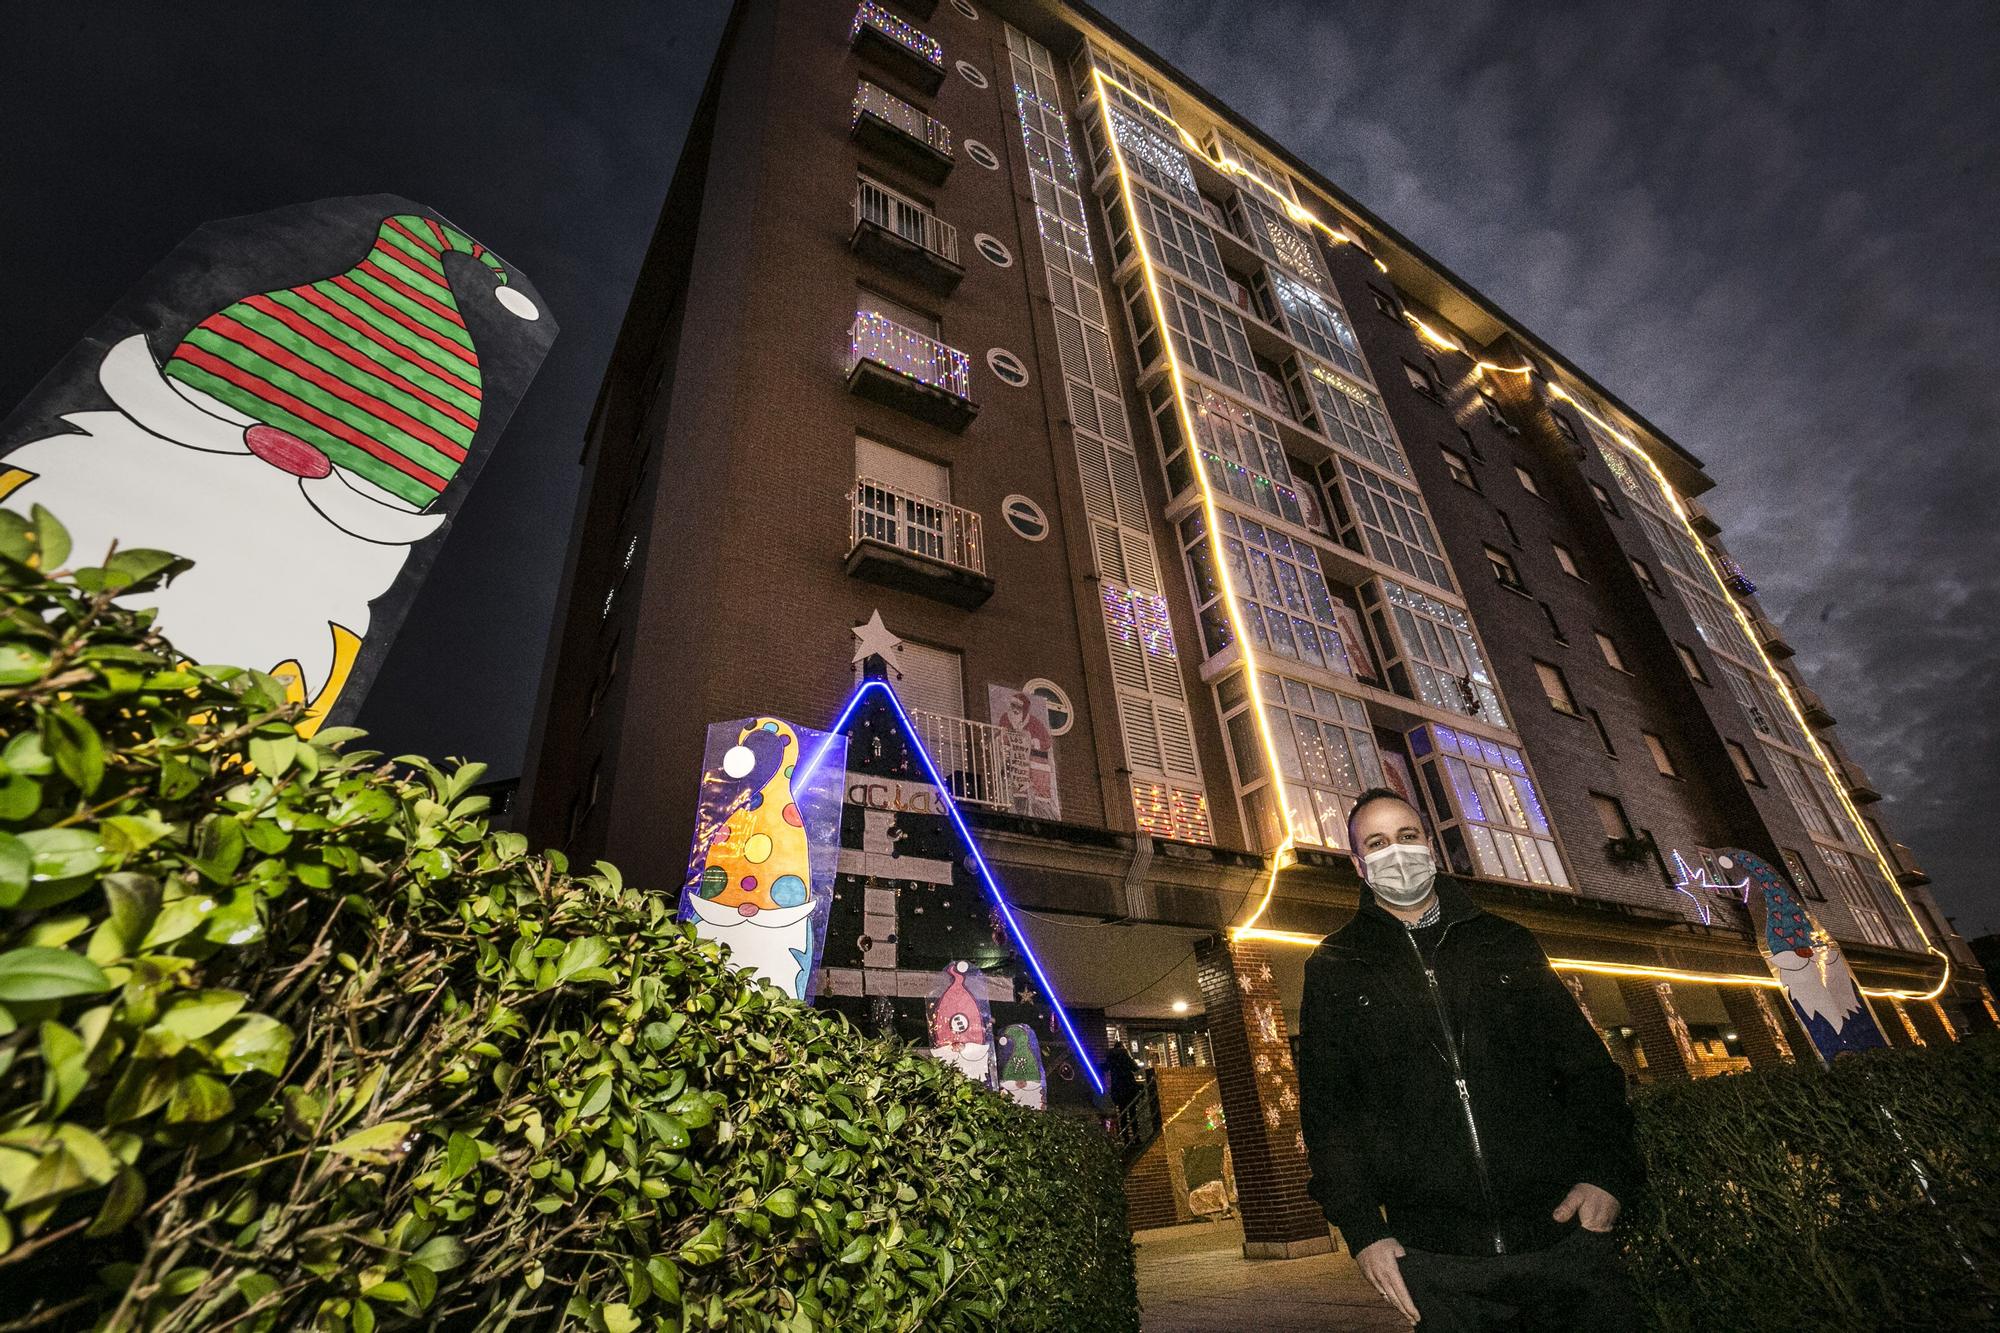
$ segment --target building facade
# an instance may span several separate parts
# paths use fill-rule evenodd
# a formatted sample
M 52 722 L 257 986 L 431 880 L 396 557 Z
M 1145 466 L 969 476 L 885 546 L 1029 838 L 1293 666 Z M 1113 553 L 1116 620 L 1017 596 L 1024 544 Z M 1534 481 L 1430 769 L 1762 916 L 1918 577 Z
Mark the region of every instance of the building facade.
M 1134 1225 L 1184 1218 L 1224 1139 L 1253 1254 L 1323 1249 L 1326 1227 L 1306 1197 L 1291 1042 L 1304 954 L 1353 911 L 1360 887 L 1341 846 L 1353 796 L 1388 784 L 1424 810 L 1440 852 L 1484 905 L 1532 927 L 1620 1061 L 1639 1079 L 1698 1077 L 1810 1050 L 1776 994 L 1718 850 L 1745 848 L 1779 868 L 1848 957 L 1892 1042 L 1935 1042 L 1995 1021 L 1980 969 L 1874 811 L 1878 800 L 1698 498 L 1711 487 L 1697 459 L 1312 170 L 1087 8 L 1026 0 L 757 0 L 732 15 L 599 399 L 523 797 L 530 834 L 674 892 L 684 879 L 708 724 L 766 714 L 824 728 L 878 658 L 1085 1043 L 1123 1041 L 1177 1074 L 1160 1084 L 1167 1131 L 1132 1167 Z M 842 857 L 851 899 L 825 955 L 827 1001 L 865 1013 L 953 949 L 882 867 Z M 978 944 L 992 974 L 1020 952 L 996 925 Z M 931 940 L 921 961 L 881 952 L 900 937 Z

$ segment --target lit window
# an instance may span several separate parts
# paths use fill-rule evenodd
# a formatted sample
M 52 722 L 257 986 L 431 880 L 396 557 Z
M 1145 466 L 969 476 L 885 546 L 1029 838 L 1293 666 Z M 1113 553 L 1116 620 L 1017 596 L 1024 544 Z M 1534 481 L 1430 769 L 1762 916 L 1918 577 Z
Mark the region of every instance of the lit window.
M 1638 580 L 1648 591 L 1658 594 L 1661 590 L 1653 572 L 1645 562 L 1636 558 L 1631 558 L 1630 562 L 1634 573 Z
M 1521 591 L 1525 589 L 1513 560 L 1506 554 L 1489 546 L 1483 548 L 1485 556 L 1497 582 L 1503 586 Z
M 1523 489 L 1530 493 L 1539 497 L 1541 493 L 1534 477 L 1526 468 L 1516 464 L 1514 468 L 1518 480 Z
M 1662 738 L 1651 732 L 1642 732 L 1642 737 L 1658 771 L 1665 777 L 1679 777 L 1678 771 L 1665 747 Z
M 1536 659 L 1534 666 L 1549 703 L 1553 710 L 1581 718 L 1581 712 L 1561 670 L 1552 664 Z
M 1699 683 L 1706 685 L 1711 683 L 1700 663 L 1690 649 L 1676 641 L 1674 646 L 1684 668 L 1690 677 Z
M 1564 544 L 1551 542 L 1551 546 L 1557 563 L 1564 573 L 1579 580 L 1583 578 L 1572 553 Z
M 1613 796 L 1591 791 L 1590 796 L 1606 838 L 1631 838 L 1632 828 L 1620 801 Z
M 1291 827 L 1301 840 L 1335 848 L 1346 847 L 1346 820 L 1354 795 L 1385 780 L 1365 706 L 1360 700 L 1270 672 L 1260 672 L 1259 681 L 1272 745 L 1277 755 L 1282 797 Z M 1261 751 L 1250 728 L 1236 723 L 1249 720 L 1248 710 L 1231 718 L 1228 731 L 1234 747 L 1240 732 L 1244 746 Z M 1251 767 L 1238 758 L 1239 771 Z
M 1616 670 L 1629 673 L 1629 669 L 1624 662 L 1615 642 L 1608 636 L 1601 632 L 1593 631 L 1593 635 L 1603 657 L 1607 664 Z
M 1369 555 L 1439 589 L 1451 590 L 1453 586 L 1441 547 L 1418 492 L 1361 467 L 1344 456 L 1338 460 L 1352 512 L 1362 530 Z
M 1554 846 L 1547 816 L 1519 749 L 1437 724 L 1429 724 L 1407 733 L 1410 748 L 1439 824 L 1439 837 L 1452 868 L 1464 873 L 1545 885 L 1568 886 L 1569 880 Z
M 1739 775 L 1746 783 L 1759 786 L 1764 785 L 1756 770 L 1748 752 L 1742 745 L 1732 740 L 1725 739 L 1724 744 Z
M 1441 448 L 1441 452 L 1452 480 L 1463 486 L 1476 491 L 1480 489 L 1477 480 L 1464 457 L 1451 450 Z

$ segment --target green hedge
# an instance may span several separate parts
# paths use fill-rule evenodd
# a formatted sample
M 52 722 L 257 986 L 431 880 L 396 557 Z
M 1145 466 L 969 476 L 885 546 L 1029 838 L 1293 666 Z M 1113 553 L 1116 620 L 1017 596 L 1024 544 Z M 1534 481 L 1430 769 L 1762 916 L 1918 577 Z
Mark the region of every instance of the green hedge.
M 1659 1327 L 1672 1330 L 1921 1329 L 1991 1327 L 2000 1324 L 2000 1036 L 1985 1036 L 1949 1046 L 1876 1052 L 1842 1059 L 1829 1071 L 1807 1064 L 1649 1089 L 1636 1103 L 1650 1189 L 1629 1214 L 1625 1256 Z
M 476 764 L 451 771 L 348 749 L 357 732 L 298 740 L 276 683 L 254 672 L 182 665 L 146 621 L 109 600 L 180 569 L 170 556 L 138 551 L 53 579 L 68 542 L 50 518 L 0 517 L 0 1021 L 0 1316 L 13 1326 L 216 1329 L 564 1326 L 594 1329 L 1135 1329 L 1136 1295 L 1116 1151 L 1094 1128 L 1015 1107 L 917 1052 L 882 1042 L 740 978 L 674 919 L 676 895 L 627 887 L 609 865 L 584 876 L 485 823 Z

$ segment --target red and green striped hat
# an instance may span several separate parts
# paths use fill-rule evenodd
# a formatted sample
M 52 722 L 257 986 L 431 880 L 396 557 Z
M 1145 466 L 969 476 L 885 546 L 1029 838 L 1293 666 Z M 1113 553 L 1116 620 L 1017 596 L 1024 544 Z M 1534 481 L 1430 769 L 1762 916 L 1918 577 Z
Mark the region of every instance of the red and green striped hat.
M 422 509 L 440 494 L 463 463 L 478 427 L 481 398 L 479 358 L 443 267 L 443 255 L 451 250 L 482 262 L 505 284 L 507 271 L 481 244 L 430 217 L 408 214 L 384 218 L 368 256 L 344 273 L 287 289 L 248 297 L 201 321 L 175 349 L 163 373 L 262 423 L 289 433 L 322 451 L 330 461 Z

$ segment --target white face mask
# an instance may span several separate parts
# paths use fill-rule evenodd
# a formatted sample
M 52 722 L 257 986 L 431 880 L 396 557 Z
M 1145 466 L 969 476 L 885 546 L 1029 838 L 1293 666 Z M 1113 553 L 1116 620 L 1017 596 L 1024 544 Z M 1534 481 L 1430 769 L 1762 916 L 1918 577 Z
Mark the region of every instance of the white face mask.
M 1373 892 L 1386 905 L 1399 908 L 1414 907 L 1430 895 L 1435 877 L 1435 863 L 1428 847 L 1418 844 L 1395 844 L 1363 856 L 1363 874 Z

